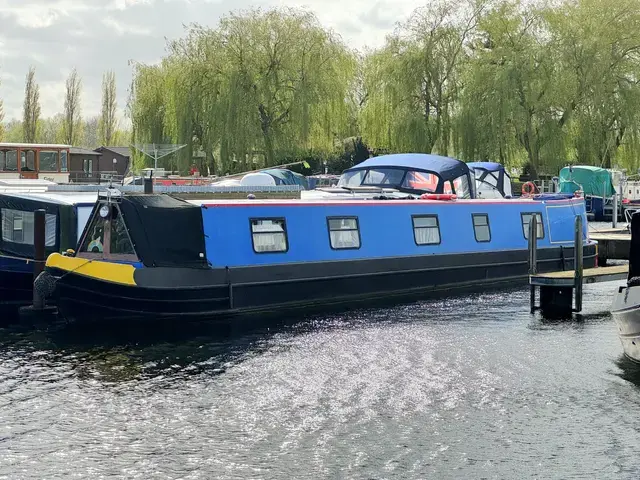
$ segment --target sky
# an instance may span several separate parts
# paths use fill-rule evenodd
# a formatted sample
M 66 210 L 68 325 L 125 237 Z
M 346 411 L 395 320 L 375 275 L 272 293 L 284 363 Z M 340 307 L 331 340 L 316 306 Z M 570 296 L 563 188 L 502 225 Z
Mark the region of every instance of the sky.
M 5 120 L 21 119 L 25 77 L 31 64 L 36 68 L 36 79 L 40 87 L 42 117 L 50 116 L 62 111 L 64 99 L 64 82 L 72 68 L 76 67 L 83 82 L 82 114 L 86 117 L 98 115 L 100 111 L 102 74 L 107 70 L 115 70 L 118 92 L 118 107 L 122 116 L 130 85 L 132 68 L 128 62 L 156 63 L 164 56 L 167 39 L 179 38 L 185 33 L 184 26 L 193 23 L 215 27 L 222 16 L 229 12 L 254 7 L 286 6 L 304 8 L 315 12 L 321 22 L 338 33 L 351 48 L 378 47 L 384 42 L 385 35 L 392 32 L 397 22 L 404 21 L 417 6 L 425 3 L 414 0 L 102 0 L 0 0 L 0 16 L 2 23 L 0 30 L 0 98 L 4 100 Z

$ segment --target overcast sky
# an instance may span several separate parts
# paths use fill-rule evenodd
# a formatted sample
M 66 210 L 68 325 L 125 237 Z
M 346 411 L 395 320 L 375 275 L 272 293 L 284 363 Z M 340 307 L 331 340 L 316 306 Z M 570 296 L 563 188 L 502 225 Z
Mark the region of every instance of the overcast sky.
M 4 101 L 6 119 L 21 118 L 25 76 L 30 65 L 36 66 L 36 79 L 40 86 L 42 115 L 47 117 L 63 110 L 64 81 L 74 65 L 83 79 L 83 116 L 98 115 L 100 108 L 100 88 L 103 71 L 113 69 L 116 73 L 120 111 L 124 108 L 131 77 L 131 67 L 127 64 L 130 59 L 146 63 L 155 63 L 163 56 L 167 38 L 179 38 L 184 32 L 183 25 L 195 22 L 214 27 L 221 16 L 230 11 L 255 6 L 296 6 L 313 10 L 323 24 L 337 31 L 348 45 L 358 48 L 365 46 L 377 47 L 384 42 L 384 36 L 393 30 L 396 22 L 406 19 L 412 10 L 421 3 L 415 0 L 147 0 L 0 0 L 0 15 L 2 22 L 0 33 L 0 96 Z

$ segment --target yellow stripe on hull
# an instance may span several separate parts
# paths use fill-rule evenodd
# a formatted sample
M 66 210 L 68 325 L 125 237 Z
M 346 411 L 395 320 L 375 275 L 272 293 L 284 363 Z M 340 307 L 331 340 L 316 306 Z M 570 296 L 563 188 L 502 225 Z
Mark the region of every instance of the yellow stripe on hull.
M 128 285 L 136 285 L 134 278 L 135 267 L 131 265 L 114 263 L 75 257 L 64 256 L 55 252 L 47 258 L 46 267 L 58 269 L 63 271 L 70 272 L 80 275 L 113 283 Z

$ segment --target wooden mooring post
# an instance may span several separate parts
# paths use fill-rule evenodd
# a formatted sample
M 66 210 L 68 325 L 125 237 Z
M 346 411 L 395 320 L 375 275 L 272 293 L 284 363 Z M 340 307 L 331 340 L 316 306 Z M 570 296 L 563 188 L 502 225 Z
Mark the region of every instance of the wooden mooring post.
M 19 308 L 19 312 L 21 320 L 33 319 L 42 320 L 55 315 L 57 311 L 56 307 L 47 306 L 42 286 L 38 284 L 38 279 L 40 275 L 44 270 L 46 258 L 46 211 L 43 209 L 34 210 L 34 256 L 33 279 L 33 288 L 32 305 Z

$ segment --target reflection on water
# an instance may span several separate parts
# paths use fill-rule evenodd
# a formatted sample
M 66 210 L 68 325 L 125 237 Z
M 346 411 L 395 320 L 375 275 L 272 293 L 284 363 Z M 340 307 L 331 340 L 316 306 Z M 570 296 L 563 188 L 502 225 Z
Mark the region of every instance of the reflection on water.
M 615 283 L 586 286 L 584 314 L 570 321 L 550 322 L 529 314 L 527 289 L 325 315 L 255 324 L 255 319 L 216 323 L 100 327 L 60 325 L 46 329 L 4 328 L 0 334 L 0 478 L 500 478 L 638 478 L 636 445 L 640 442 L 640 419 L 634 414 L 640 403 L 640 367 L 625 360 L 608 310 Z

